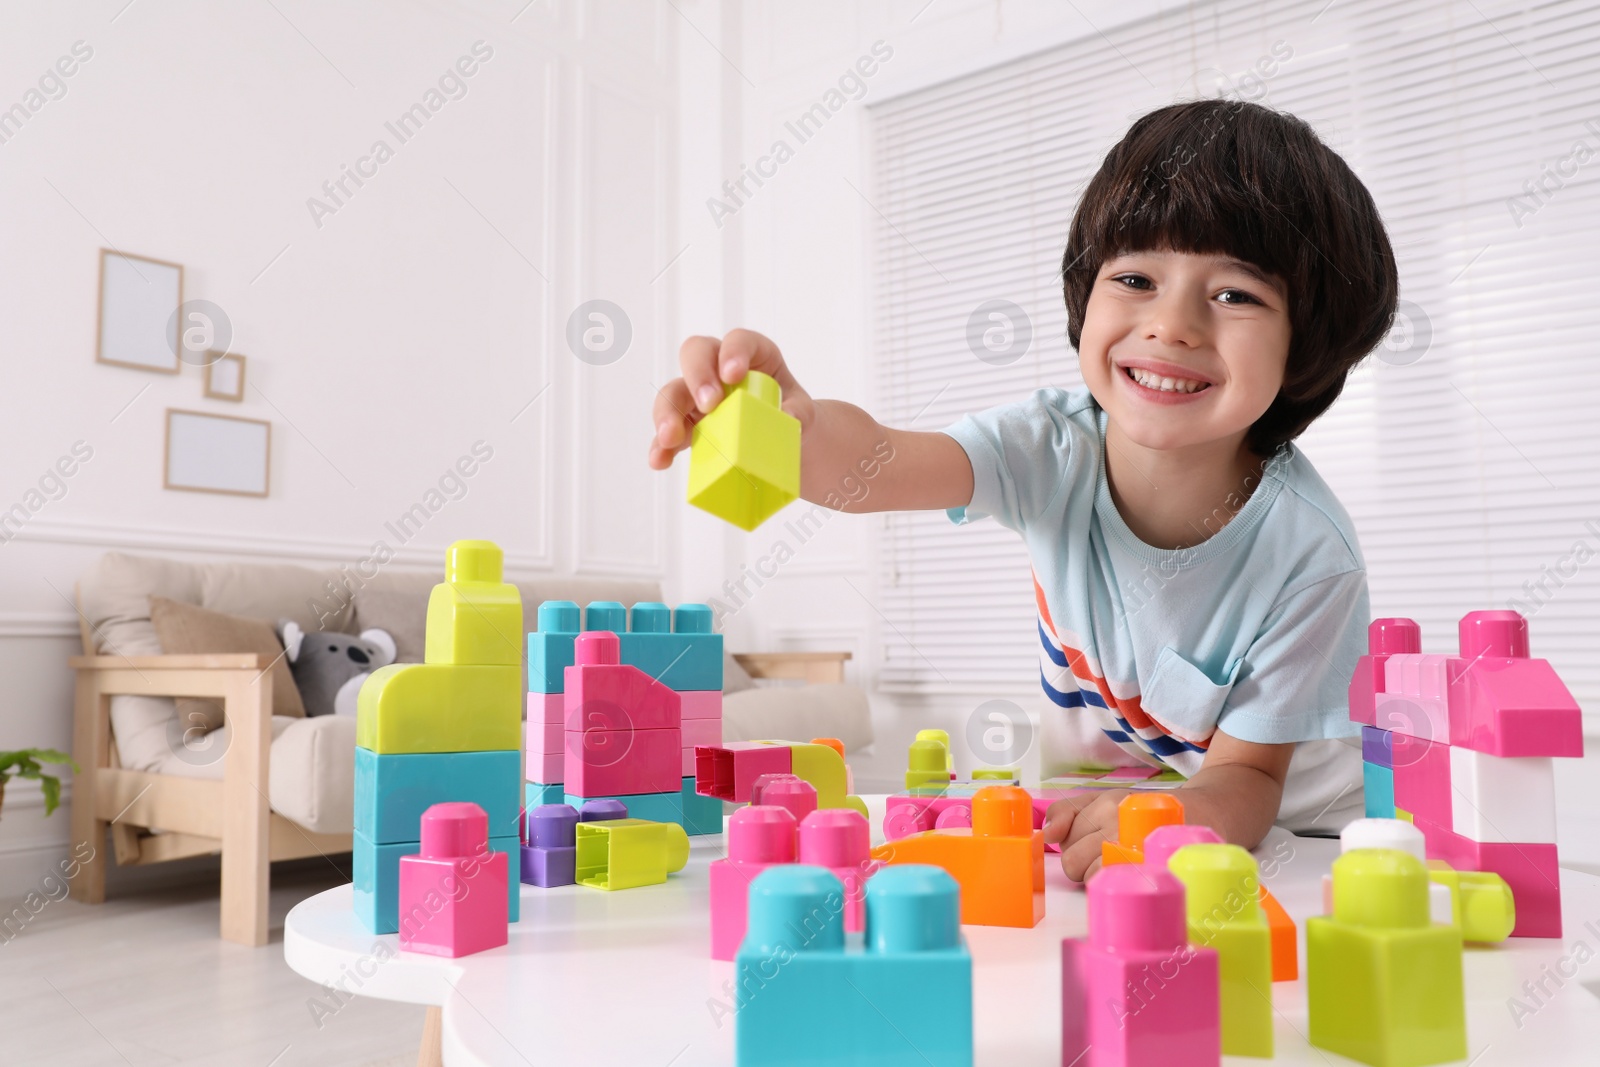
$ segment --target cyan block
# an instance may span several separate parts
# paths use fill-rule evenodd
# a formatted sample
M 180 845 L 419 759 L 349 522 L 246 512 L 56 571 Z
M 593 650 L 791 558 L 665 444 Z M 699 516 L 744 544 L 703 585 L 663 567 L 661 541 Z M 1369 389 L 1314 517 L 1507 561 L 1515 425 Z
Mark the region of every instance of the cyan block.
M 699 794 L 696 790 L 696 779 L 691 776 L 683 778 L 682 796 L 683 828 L 691 836 L 723 833 L 723 804 L 718 798 Z
M 420 841 L 377 844 L 358 831 L 353 836 L 352 860 L 353 876 L 353 907 L 358 919 L 374 934 L 398 933 L 399 864 L 401 856 L 420 852 Z M 520 841 L 515 833 L 509 836 L 491 837 L 488 842 L 490 850 L 507 854 L 508 871 L 520 870 Z M 507 877 L 509 922 L 518 922 L 520 915 L 520 880 Z
M 740 998 L 735 1019 L 736 1061 L 743 1067 L 764 1067 L 809 1063 L 913 1067 L 970 1067 L 973 1061 L 971 958 L 960 932 L 958 889 L 955 880 L 940 868 L 911 864 L 886 867 L 866 883 L 866 931 L 862 944 L 845 946 L 842 882 L 825 867 L 786 863 L 761 872 L 749 886 L 747 934 L 736 955 L 734 986 Z
M 644 603 L 635 606 L 632 631 L 619 634 L 621 663 L 635 666 L 670 688 L 679 691 L 720 691 L 723 687 L 723 637 L 712 632 L 713 614 L 706 604 L 683 604 L 671 613 L 672 633 L 664 631 L 665 605 Z M 650 629 L 639 631 L 641 625 Z
M 380 754 L 358 746 L 355 756 L 354 802 L 354 829 L 378 844 L 418 840 L 422 813 L 436 802 L 463 801 L 475 803 L 489 815 L 489 836 L 498 837 L 516 834 L 522 778 L 521 756 L 517 750 L 446 753 Z
M 524 807 L 529 810 L 545 804 L 559 804 L 564 802 L 564 787 L 562 783 L 545 784 L 529 781 L 524 783 Z
M 565 795 L 563 802 L 581 810 L 584 805 L 598 799 L 617 800 L 627 808 L 627 817 L 657 822 L 668 822 L 683 825 L 682 793 L 649 793 L 610 796 L 602 798 L 584 797 L 569 794 Z
M 1364 761 L 1363 768 L 1363 778 L 1365 809 L 1365 815 L 1369 818 L 1395 818 L 1394 773 L 1392 769 Z
M 580 628 L 578 604 L 570 601 L 545 601 L 537 608 L 537 629 L 528 634 L 527 676 L 529 693 L 563 693 L 564 669 L 574 664 L 574 642 Z

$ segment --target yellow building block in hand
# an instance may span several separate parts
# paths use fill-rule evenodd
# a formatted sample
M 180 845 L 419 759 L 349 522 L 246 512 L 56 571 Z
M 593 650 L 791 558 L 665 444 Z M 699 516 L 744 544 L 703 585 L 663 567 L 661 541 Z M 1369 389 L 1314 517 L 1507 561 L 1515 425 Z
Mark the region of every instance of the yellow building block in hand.
M 749 532 L 800 495 L 800 423 L 781 409 L 781 389 L 772 377 L 753 370 L 734 386 L 712 412 L 693 426 L 687 501 Z
M 521 666 L 430 664 L 392 664 L 375 671 L 361 687 L 358 698 L 357 745 L 379 754 L 516 750 L 521 746 L 522 678 Z
M 425 663 L 432 664 L 521 665 L 524 616 L 519 589 L 503 581 L 503 553 L 495 543 L 478 540 L 455 541 L 447 550 L 445 581 L 432 589 L 426 619 Z

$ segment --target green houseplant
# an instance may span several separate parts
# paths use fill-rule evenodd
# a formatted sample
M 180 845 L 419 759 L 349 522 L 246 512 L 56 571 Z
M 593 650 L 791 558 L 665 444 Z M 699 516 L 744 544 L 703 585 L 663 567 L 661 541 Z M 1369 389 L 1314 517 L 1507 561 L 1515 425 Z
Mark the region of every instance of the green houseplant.
M 14 777 L 39 780 L 44 797 L 46 816 L 50 814 L 60 805 L 60 781 L 58 777 L 44 773 L 42 768 L 44 764 L 71 766 L 74 771 L 78 769 L 74 761 L 65 753 L 52 749 L 33 748 L 14 751 L 0 752 L 0 807 L 3 807 L 5 786 Z

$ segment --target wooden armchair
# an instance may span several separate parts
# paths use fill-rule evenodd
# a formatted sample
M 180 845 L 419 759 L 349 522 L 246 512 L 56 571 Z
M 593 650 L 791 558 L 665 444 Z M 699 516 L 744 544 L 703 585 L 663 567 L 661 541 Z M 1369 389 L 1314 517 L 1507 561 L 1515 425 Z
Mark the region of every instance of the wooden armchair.
M 782 652 L 733 654 L 733 658 L 755 679 L 796 680 L 811 684 L 843 682 L 844 678 L 844 663 L 852 658 L 852 652 Z
M 125 656 L 88 654 L 68 660 L 76 673 L 73 744 L 78 770 L 72 786 L 71 819 L 74 842 L 87 842 L 93 850 L 71 882 L 71 896 L 88 904 L 104 901 L 106 862 L 102 851 L 109 824 L 118 865 L 154 863 L 195 855 L 221 852 L 221 938 L 255 947 L 266 944 L 269 862 L 351 850 L 351 834 L 316 834 L 271 811 L 268 798 L 273 678 L 256 654 Z M 119 766 L 108 714 L 112 695 L 212 697 L 222 701 L 231 736 L 220 781 L 134 771 Z M 79 624 L 86 654 L 95 647 L 86 621 Z

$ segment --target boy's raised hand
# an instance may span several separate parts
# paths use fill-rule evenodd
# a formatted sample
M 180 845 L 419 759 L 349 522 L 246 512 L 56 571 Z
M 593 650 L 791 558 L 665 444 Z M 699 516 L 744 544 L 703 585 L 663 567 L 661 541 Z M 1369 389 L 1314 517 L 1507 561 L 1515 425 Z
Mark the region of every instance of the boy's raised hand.
M 1045 842 L 1061 845 L 1060 860 L 1063 871 L 1074 881 L 1083 882 L 1100 868 L 1102 842 L 1117 840 L 1118 804 L 1132 791 L 1127 789 L 1107 789 L 1065 798 L 1054 803 L 1048 808 L 1042 832 Z
M 690 445 L 692 426 L 722 402 L 726 386 L 740 382 L 751 369 L 772 376 L 781 388 L 783 409 L 800 421 L 803 435 L 815 416 L 815 403 L 789 371 L 775 342 L 760 333 L 737 328 L 721 338 L 694 336 L 687 339 L 680 348 L 679 358 L 682 377 L 671 380 L 657 394 L 652 415 L 655 430 L 647 460 L 652 469 L 663 470 L 671 465 L 676 454 Z

